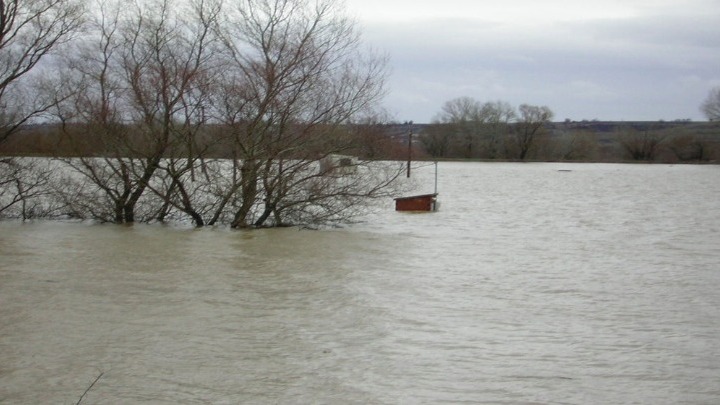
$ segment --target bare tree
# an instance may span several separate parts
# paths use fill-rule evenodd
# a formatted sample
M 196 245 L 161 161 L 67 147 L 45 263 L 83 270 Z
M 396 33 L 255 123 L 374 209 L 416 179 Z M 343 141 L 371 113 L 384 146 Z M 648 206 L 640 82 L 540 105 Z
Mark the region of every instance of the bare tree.
M 516 117 L 515 109 L 507 102 L 498 100 L 493 102 L 488 102 L 483 105 L 482 113 L 485 123 L 482 134 L 482 144 L 486 158 L 494 159 L 500 157 L 503 143 L 509 132 L 511 123 Z
M 685 162 L 699 162 L 712 160 L 714 156 L 714 145 L 701 137 L 696 135 L 686 134 L 680 134 L 673 137 L 666 142 L 667 147 L 675 156 L 678 161 Z
M 462 153 L 464 157 L 471 158 L 475 156 L 478 141 L 485 123 L 485 116 L 482 103 L 470 97 L 462 97 L 450 100 L 443 104 L 441 113 L 434 119 L 434 123 L 445 124 L 452 133 L 452 137 L 461 144 Z
M 391 120 L 387 112 L 381 111 L 379 112 L 372 112 L 353 121 L 348 127 L 349 135 L 356 141 L 356 147 L 353 153 L 362 158 L 376 160 L 403 159 L 407 154 L 407 147 L 391 137 L 390 130 L 393 126 L 389 124 Z
M 80 27 L 84 10 L 80 1 L 74 0 L 2 0 L 0 4 L 0 142 L 4 141 L 34 117 L 49 110 L 57 101 L 56 97 L 38 92 L 29 92 L 22 80 L 43 60 L 60 46 L 70 40 Z
M 140 221 L 189 220 L 197 226 L 225 223 L 238 228 L 327 222 L 348 219 L 373 199 L 390 196 L 394 179 L 400 175 L 402 166 L 361 160 L 349 155 L 359 152 L 358 139 L 351 124 L 372 111 L 383 93 L 386 58 L 361 50 L 356 26 L 329 0 L 310 3 L 302 0 L 247 0 L 233 4 L 236 9 L 223 9 L 221 2 L 213 0 L 139 0 L 135 2 L 99 3 L 95 24 L 81 42 L 66 83 L 77 90 L 55 109 L 65 141 L 76 146 L 76 156 L 64 160 L 73 171 L 56 190 L 69 216 L 121 223 Z
M 131 127 L 124 103 L 127 98 L 126 85 L 119 61 L 123 46 L 119 31 L 124 10 L 119 3 L 103 3 L 98 6 L 96 18 L 91 21 L 89 34 L 79 46 L 75 58 L 70 61 L 67 83 L 78 89 L 73 96 L 58 106 L 57 115 L 63 125 L 61 129 L 78 158 L 67 158 L 62 160 L 81 177 L 67 179 L 66 190 L 71 191 L 71 196 L 63 195 L 73 216 L 117 223 L 124 222 L 125 207 L 135 186 L 133 176 L 136 155 L 134 151 L 141 147 L 132 143 Z M 87 144 L 94 144 L 98 157 L 87 154 Z
M 508 144 L 509 156 L 515 156 L 517 159 L 524 160 L 528 158 L 531 152 L 537 145 L 539 138 L 545 134 L 544 125 L 552 120 L 553 114 L 549 107 L 543 106 L 536 106 L 525 104 L 521 104 L 518 109 L 518 116 L 513 133 L 508 139 Z
M 165 201 L 156 218 L 163 221 L 171 207 L 185 215 L 198 227 L 205 225 L 206 219 L 204 214 L 208 209 L 208 203 L 202 197 L 205 186 L 210 179 L 206 161 L 211 144 L 205 134 L 210 119 L 206 112 L 210 102 L 213 83 L 219 78 L 218 59 L 215 55 L 221 51 L 219 38 L 216 30 L 222 10 L 222 2 L 214 0 L 196 0 L 189 3 L 189 9 L 183 14 L 187 17 L 174 16 L 180 23 L 180 30 L 185 34 L 178 38 L 174 55 L 176 66 L 169 67 L 174 77 L 168 82 L 173 91 L 168 93 L 167 100 L 163 100 L 161 109 L 167 111 L 167 121 L 163 118 L 163 126 L 168 126 L 170 143 L 164 159 L 160 159 L 158 167 L 161 187 L 156 187 L 151 183 L 147 186 Z M 163 139 L 167 139 L 163 133 Z
M 452 133 L 448 129 L 447 124 L 437 123 L 430 124 L 420 135 L 420 140 L 425 151 L 431 156 L 437 158 L 447 157 L 450 149 Z
M 716 87 L 711 89 L 707 97 L 704 101 L 701 106 L 701 110 L 707 118 L 711 121 L 715 121 L 720 120 L 720 87 Z
M 124 222 L 135 222 L 134 209 L 140 199 L 151 184 L 153 177 L 161 166 L 164 157 L 177 153 L 180 145 L 189 146 L 188 140 L 195 125 L 191 119 L 203 118 L 201 100 L 193 97 L 190 93 L 202 84 L 198 83 L 212 57 L 209 45 L 216 18 L 220 11 L 218 4 L 203 0 L 190 4 L 187 10 L 184 3 L 174 3 L 169 0 L 158 0 L 150 3 L 138 3 L 124 30 L 122 60 L 122 68 L 130 90 L 128 105 L 133 122 L 137 125 L 143 147 L 139 168 L 134 173 L 136 183 L 124 208 Z
M 597 142 L 594 134 L 588 131 L 574 131 L 566 131 L 555 137 L 548 144 L 547 154 L 545 156 L 546 159 L 554 159 L 566 161 L 581 160 L 591 160 L 597 157 Z
M 37 78 L 33 81 L 25 80 L 36 67 L 59 47 L 71 38 L 81 25 L 83 11 L 81 2 L 74 0 L 0 0 L 0 143 L 4 142 L 11 136 L 17 133 L 33 118 L 49 110 L 61 98 L 66 97 L 64 89 L 44 79 Z M 28 208 L 29 198 L 37 195 L 39 187 L 43 182 L 37 182 L 36 169 L 37 165 L 25 161 L 21 162 L 13 159 L 1 159 L 0 164 L 0 212 L 7 214 L 11 208 L 21 207 L 20 216 L 24 218 L 38 210 Z
M 374 106 L 384 92 L 385 58 L 363 53 L 359 48 L 359 35 L 353 22 L 343 15 L 334 2 L 325 0 L 309 2 L 296 0 L 243 0 L 222 27 L 229 58 L 226 79 L 215 104 L 222 121 L 230 130 L 233 159 L 233 177 L 239 181 L 227 191 L 238 197 L 226 196 L 223 200 L 236 202 L 231 227 L 265 226 L 270 219 L 275 226 L 329 217 L 321 202 L 343 200 L 338 206 L 347 214 L 356 203 L 380 195 L 384 187 L 366 187 L 368 182 L 377 184 L 368 177 L 364 182 L 356 183 L 325 176 L 326 172 L 320 168 L 320 161 L 334 154 L 350 153 L 357 145 L 343 128 L 358 114 Z M 313 216 L 283 216 L 291 212 L 300 212 L 299 206 L 312 206 Z M 330 187 L 343 182 L 344 187 Z
M 637 161 L 654 161 L 657 157 L 661 147 L 668 135 L 659 131 L 654 131 L 649 128 L 638 129 L 632 128 L 621 134 L 620 143 L 630 159 Z
M 94 31 L 89 44 L 74 65 L 78 78 L 76 85 L 80 89 L 72 104 L 65 108 L 63 121 L 77 124 L 68 126 L 82 143 L 94 138 L 100 140 L 102 158 L 83 157 L 66 161 L 96 188 L 89 188 L 90 195 L 101 194 L 94 200 L 102 202 L 106 209 L 94 208 L 91 217 L 117 223 L 163 219 L 171 207 L 186 211 L 195 220 L 199 219 L 184 193 L 186 185 L 180 181 L 188 171 L 193 179 L 199 149 L 195 138 L 205 121 L 204 108 L 214 29 L 220 10 L 219 3 L 205 0 L 186 3 L 159 0 L 132 4 L 129 8 L 127 3 L 101 3 Z M 137 219 L 138 205 L 141 200 L 145 200 L 142 215 Z M 165 183 L 159 174 L 171 177 L 171 181 Z M 190 156 L 183 161 L 176 159 L 181 155 Z
M 15 218 L 24 220 L 39 217 L 48 217 L 59 215 L 61 206 L 51 196 L 52 183 L 58 180 L 54 169 L 48 160 L 38 160 L 30 158 L 20 158 L 18 159 L 2 159 L 0 163 L 5 167 L 0 172 L 0 218 Z
M 434 120 L 429 132 L 422 139 L 428 151 L 441 151 L 445 154 L 470 158 L 478 157 L 492 159 L 501 157 L 502 147 L 509 132 L 510 124 L 515 118 L 515 110 L 509 103 L 502 101 L 497 101 L 482 103 L 470 97 L 461 97 L 449 101 L 444 104 L 441 111 Z

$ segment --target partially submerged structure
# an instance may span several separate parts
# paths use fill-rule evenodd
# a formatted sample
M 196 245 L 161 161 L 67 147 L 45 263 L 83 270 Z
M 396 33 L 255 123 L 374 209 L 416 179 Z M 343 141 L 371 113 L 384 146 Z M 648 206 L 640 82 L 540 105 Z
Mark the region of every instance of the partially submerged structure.
M 432 212 L 437 211 L 439 204 L 437 200 L 438 193 L 437 190 L 438 177 L 437 162 L 434 162 L 435 172 L 435 176 L 434 193 L 395 198 L 395 210 L 398 211 Z M 408 179 L 410 176 L 410 160 L 408 160 Z
M 354 156 L 335 154 L 331 154 L 320 160 L 320 173 L 326 175 L 332 174 L 335 175 L 346 175 L 355 173 L 357 170 L 358 162 L 358 158 Z
M 433 193 L 431 194 L 427 194 L 396 198 L 395 199 L 395 207 L 396 211 L 405 211 L 428 212 L 432 212 L 437 210 L 437 193 Z

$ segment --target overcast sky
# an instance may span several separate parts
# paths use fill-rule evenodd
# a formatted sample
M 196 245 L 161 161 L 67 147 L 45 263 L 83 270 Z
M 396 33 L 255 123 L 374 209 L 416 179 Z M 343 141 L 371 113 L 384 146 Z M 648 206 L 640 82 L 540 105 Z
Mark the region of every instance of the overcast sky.
M 366 44 L 390 56 L 391 73 L 385 105 L 395 120 L 428 123 L 435 117 L 444 102 L 457 97 L 468 96 L 482 101 L 505 100 L 516 106 L 523 103 L 548 106 L 555 112 L 555 121 L 592 119 L 609 120 L 669 120 L 682 119 L 705 120 L 698 108 L 712 86 L 720 86 L 720 0 L 502 0 L 346 0 L 347 12 L 358 20 Z

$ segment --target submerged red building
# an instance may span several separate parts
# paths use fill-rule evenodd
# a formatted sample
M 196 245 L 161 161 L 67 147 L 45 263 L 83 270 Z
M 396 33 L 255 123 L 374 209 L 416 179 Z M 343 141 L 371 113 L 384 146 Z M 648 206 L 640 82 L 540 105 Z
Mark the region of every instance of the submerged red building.
M 436 211 L 437 207 L 437 192 L 432 194 L 428 194 L 396 198 L 395 199 L 395 207 L 396 211 Z

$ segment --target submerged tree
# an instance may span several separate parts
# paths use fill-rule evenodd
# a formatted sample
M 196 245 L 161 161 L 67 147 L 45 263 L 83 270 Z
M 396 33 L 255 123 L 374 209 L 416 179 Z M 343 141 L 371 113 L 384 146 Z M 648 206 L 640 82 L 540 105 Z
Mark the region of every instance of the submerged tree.
M 140 221 L 162 219 L 169 206 L 175 203 L 174 195 L 183 192 L 183 184 L 178 181 L 185 172 L 193 168 L 196 160 L 195 135 L 204 123 L 203 106 L 210 67 L 212 33 L 220 10 L 219 4 L 201 0 L 180 6 L 167 0 L 159 0 L 135 4 L 129 8 L 122 3 L 105 4 L 100 8 L 94 30 L 75 63 L 77 95 L 60 110 L 60 117 L 80 143 L 91 141 L 100 146 L 100 157 L 82 157 L 65 161 L 89 182 L 87 198 L 75 199 L 76 204 L 88 204 L 78 212 L 88 212 L 91 218 L 119 223 L 131 223 L 137 220 L 138 208 L 142 209 Z M 191 205 L 179 203 L 174 207 L 192 213 Z M 170 178 L 169 186 L 164 188 L 161 173 Z M 173 159 L 179 155 L 188 157 L 183 163 Z
M 25 220 L 56 215 L 64 208 L 62 202 L 55 201 L 52 191 L 55 186 L 54 182 L 59 179 L 50 161 L 37 160 L 30 158 L 4 159 L 0 161 L 3 168 L 0 172 L 0 217 L 11 217 Z
M 70 215 L 120 223 L 174 219 L 188 220 L 199 226 L 226 223 L 236 228 L 315 223 L 346 219 L 371 199 L 389 195 L 393 181 L 400 173 L 400 166 L 365 161 L 349 156 L 360 151 L 361 144 L 352 124 L 374 114 L 373 109 L 384 93 L 386 58 L 361 50 L 356 24 L 344 16 L 333 1 L 275 0 L 249 0 L 223 4 L 215 0 L 152 0 L 148 2 L 101 4 L 94 29 L 84 41 L 69 80 L 78 91 L 58 109 L 65 136 L 75 141 L 79 151 L 83 143 L 92 142 L 100 156 L 84 156 L 65 160 L 80 176 L 68 180 L 72 194 L 66 196 L 67 206 L 73 208 Z
M 225 79 L 216 94 L 215 109 L 222 125 L 229 129 L 228 143 L 232 152 L 234 185 L 229 188 L 224 200 L 236 202 L 231 227 L 265 226 L 270 220 L 273 225 L 321 220 L 349 213 L 354 206 L 367 199 L 387 195 L 387 187 L 399 171 L 381 179 L 365 176 L 349 180 L 352 176 L 334 177 L 329 174 L 334 165 L 322 165 L 335 155 L 350 153 L 357 148 L 357 140 L 349 136 L 345 127 L 353 118 L 370 111 L 383 94 L 386 58 L 361 52 L 358 32 L 353 22 L 341 14 L 335 2 L 324 0 L 311 2 L 296 0 L 246 0 L 239 2 L 221 28 L 228 55 Z M 365 166 L 355 160 L 350 166 Z
M 70 39 L 82 27 L 83 3 L 75 0 L 0 0 L 0 145 L 19 132 L 35 118 L 46 112 L 71 93 L 72 89 L 68 89 L 59 84 L 40 75 L 32 75 L 44 61 Z M 48 179 L 46 171 L 37 169 L 43 165 L 23 160 L 5 158 L 0 160 L 0 217 L 9 215 L 26 218 L 47 212 L 39 203 L 30 201 L 34 197 L 44 196 L 47 192 Z

